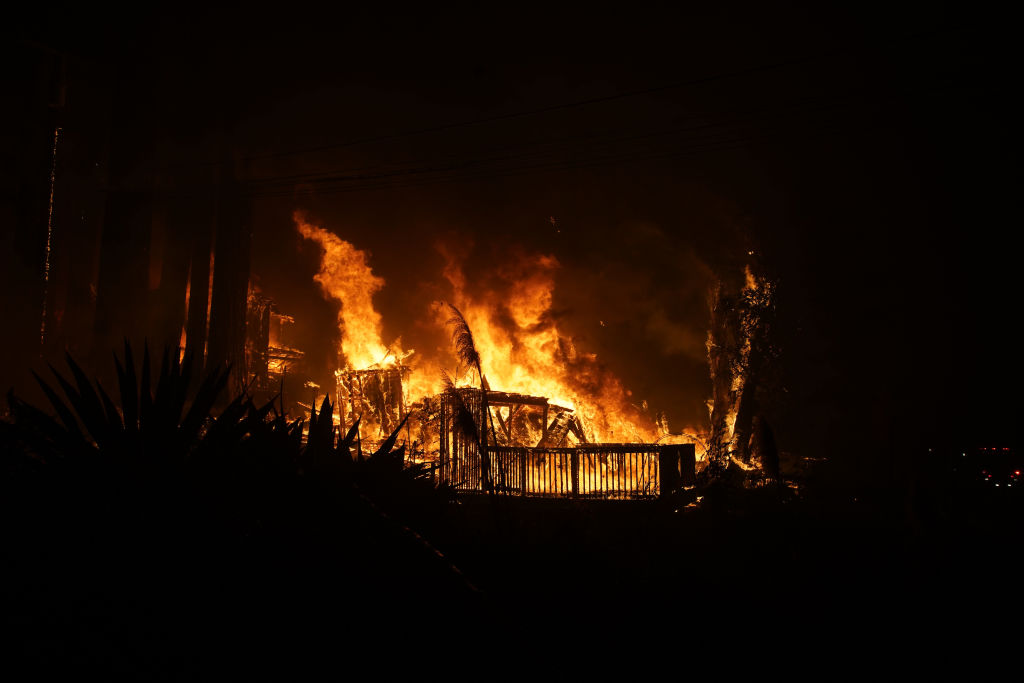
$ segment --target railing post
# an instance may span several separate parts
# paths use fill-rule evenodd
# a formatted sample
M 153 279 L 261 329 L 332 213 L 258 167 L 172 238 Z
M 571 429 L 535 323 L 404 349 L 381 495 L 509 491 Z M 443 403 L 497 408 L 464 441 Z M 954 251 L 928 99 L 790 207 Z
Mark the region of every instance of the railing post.
M 676 445 L 664 445 L 659 447 L 658 451 L 659 463 L 659 498 L 666 499 L 672 495 L 679 487 L 679 452 L 680 446 Z
M 696 461 L 694 444 L 681 444 L 679 455 L 680 482 L 682 486 L 696 486 L 696 476 L 695 463 Z
M 521 495 L 526 497 L 527 491 L 527 448 L 520 448 L 518 451 L 520 474 L 520 479 L 519 486 Z
M 448 427 L 447 400 L 447 391 L 441 395 L 441 420 L 439 438 L 439 464 L 440 471 L 438 476 L 441 482 L 447 482 L 449 474 L 446 470 L 449 456 L 448 447 L 447 431 Z
M 572 497 L 576 498 L 579 494 L 579 474 L 580 454 L 578 449 L 573 449 L 571 456 L 571 475 Z

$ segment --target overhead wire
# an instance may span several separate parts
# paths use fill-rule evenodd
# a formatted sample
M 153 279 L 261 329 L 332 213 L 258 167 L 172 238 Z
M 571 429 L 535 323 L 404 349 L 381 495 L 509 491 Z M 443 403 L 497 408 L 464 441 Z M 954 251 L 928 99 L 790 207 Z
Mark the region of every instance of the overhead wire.
M 254 188 L 250 194 L 261 197 L 336 193 L 336 192 L 378 189 L 386 187 L 410 187 L 421 184 L 418 180 L 429 182 L 447 182 L 465 179 L 468 172 L 481 179 L 501 177 L 509 173 L 534 170 L 565 169 L 636 160 L 686 155 L 690 153 L 734 148 L 737 143 L 773 136 L 769 135 L 728 137 L 694 140 L 688 145 L 670 150 L 649 150 L 591 155 L 582 159 L 564 158 L 581 149 L 570 147 L 542 153 L 524 152 L 524 154 L 464 160 L 452 164 L 402 168 L 354 175 L 322 176 L 306 183 L 292 183 L 290 189 L 268 186 Z M 726 120 L 713 122 L 684 129 L 674 129 L 608 140 L 609 146 L 626 141 L 656 140 L 665 136 L 747 124 L 753 119 L 740 117 Z M 774 111 L 773 115 L 777 118 L 787 115 L 835 109 L 847 102 L 857 101 L 860 109 L 889 103 L 893 99 L 868 101 L 856 95 L 844 98 L 835 98 L 815 107 L 784 107 Z M 519 166 L 506 167 L 494 166 L 472 171 L 472 167 L 491 162 L 523 161 Z M 765 125 L 766 119 L 756 119 L 760 126 Z M 754 112 L 763 116 L 765 110 Z M 429 174 L 435 174 L 435 179 L 428 178 Z
M 242 156 L 239 160 L 244 163 L 313 153 L 395 140 L 475 126 L 480 126 L 590 106 L 724 80 L 776 70 L 846 54 L 864 46 L 859 44 L 839 46 L 833 49 L 799 56 L 766 64 L 755 65 L 735 70 L 594 97 L 475 119 L 469 119 L 392 133 L 374 135 L 332 143 Z M 917 32 L 888 42 L 899 44 L 943 33 L 955 28 L 939 26 Z M 224 160 L 209 160 L 199 165 L 221 165 Z

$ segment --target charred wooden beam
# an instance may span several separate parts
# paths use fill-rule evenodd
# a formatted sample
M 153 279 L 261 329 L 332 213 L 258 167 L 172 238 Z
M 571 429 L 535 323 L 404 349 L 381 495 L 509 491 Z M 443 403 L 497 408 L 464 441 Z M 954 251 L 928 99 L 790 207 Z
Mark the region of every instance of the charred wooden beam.
M 562 447 L 571 427 L 572 415 L 567 412 L 563 412 L 556 415 L 547 429 L 543 437 L 536 447 L 539 448 Z
M 511 446 L 512 438 L 510 424 L 511 416 L 512 414 L 510 409 L 510 419 L 508 423 L 502 416 L 499 408 L 495 412 L 499 425 L 506 438 L 507 443 Z
M 548 398 L 515 393 L 495 391 L 487 391 L 487 400 L 490 405 L 500 405 L 504 406 L 519 405 L 546 406 L 548 403 Z
M 577 438 L 578 442 L 582 444 L 587 443 L 587 439 L 577 416 L 573 415 L 569 420 L 569 431 Z

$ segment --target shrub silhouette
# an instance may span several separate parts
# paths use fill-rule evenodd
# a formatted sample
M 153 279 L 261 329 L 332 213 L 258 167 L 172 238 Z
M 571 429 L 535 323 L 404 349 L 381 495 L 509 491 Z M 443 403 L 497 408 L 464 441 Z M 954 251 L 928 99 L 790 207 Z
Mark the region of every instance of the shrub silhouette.
M 444 509 L 450 492 L 433 485 L 427 465 L 406 465 L 404 445 L 395 447 L 404 421 L 372 455 L 352 457 L 359 424 L 341 436 L 334 425 L 329 397 L 305 419 L 290 419 L 276 407 L 276 398 L 259 407 L 245 394 L 233 397 L 216 415 L 214 408 L 227 385 L 228 368 L 216 369 L 194 383 L 194 363 L 165 350 L 154 382 L 148 346 L 137 371 L 132 347 L 125 343 L 123 360 L 116 358 L 118 401 L 68 355 L 68 377 L 51 367 L 53 381 L 36 377 L 52 408 L 53 414 L 9 394 L 11 420 L 0 424 L 6 474 L 6 505 L 17 512 L 7 524 L 30 547 L 48 543 L 71 555 L 104 553 L 121 558 L 153 549 L 165 557 L 174 553 L 195 559 L 207 552 L 225 562 L 238 544 L 271 548 L 289 547 L 284 553 L 316 551 L 343 563 L 365 554 L 395 556 L 405 569 L 451 581 L 451 568 L 409 526 L 424 530 Z
M 194 366 L 190 356 L 180 362 L 176 353 L 164 350 L 155 384 L 148 346 L 143 350 L 141 368 L 137 373 L 132 347 L 125 342 L 123 362 L 115 356 L 119 395 L 116 403 L 98 381 L 92 381 L 70 355 L 66 356 L 70 378 L 50 366 L 57 387 L 35 375 L 56 416 L 9 394 L 12 423 L 5 426 L 8 441 L 18 444 L 16 451 L 30 454 L 36 466 L 43 466 L 51 475 L 75 479 L 81 487 L 136 489 L 150 498 L 196 489 L 237 512 L 267 513 L 250 508 L 261 500 L 292 493 L 297 479 L 339 491 L 353 487 L 390 507 L 409 510 L 424 502 L 445 502 L 449 492 L 432 486 L 429 465 L 405 464 L 405 449 L 395 444 L 406 420 L 371 455 L 353 457 L 353 446 L 358 434 L 358 422 L 342 437 L 333 426 L 331 400 L 326 396 L 319 410 L 311 409 L 305 443 L 302 436 L 307 423 L 301 419 L 291 420 L 275 407 L 276 398 L 259 407 L 244 393 L 234 397 L 216 416 L 213 409 L 226 387 L 230 368 L 209 371 L 192 393 Z

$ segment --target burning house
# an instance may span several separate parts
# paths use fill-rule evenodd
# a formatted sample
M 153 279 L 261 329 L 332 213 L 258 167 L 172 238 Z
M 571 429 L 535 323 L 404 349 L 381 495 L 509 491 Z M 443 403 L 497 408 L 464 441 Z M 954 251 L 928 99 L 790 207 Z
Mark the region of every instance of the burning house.
M 487 433 L 491 445 L 515 447 L 554 447 L 558 448 L 587 443 L 587 438 L 577 417 L 572 409 L 550 403 L 549 398 L 515 393 L 487 390 L 485 401 L 479 388 L 463 387 L 457 389 L 451 388 L 441 394 L 442 414 L 441 430 L 442 452 L 450 453 L 457 449 L 455 445 L 461 436 L 456 424 L 458 406 L 465 406 L 474 417 L 478 434 Z M 484 405 L 491 413 L 485 417 Z M 493 430 L 488 427 L 492 424 L 496 425 Z
M 453 338 L 456 353 L 439 348 L 436 354 L 418 354 L 402 349 L 401 339 L 386 345 L 382 340 L 383 320 L 372 299 L 385 283 L 371 268 L 369 254 L 297 213 L 294 217 L 299 234 L 321 247 L 320 267 L 314 278 L 325 298 L 337 305 L 339 369 L 335 371 L 337 422 L 343 431 L 357 425 L 360 439 L 382 441 L 403 424 L 410 459 L 434 462 L 441 480 L 461 490 L 501 490 L 520 494 L 613 497 L 651 497 L 694 477 L 695 451 L 693 444 L 657 445 L 654 421 L 646 412 L 646 404 L 635 405 L 620 381 L 597 363 L 595 355 L 579 353 L 571 339 L 560 333 L 550 313 L 557 260 L 539 255 L 512 284 L 510 294 L 476 299 L 466 289 L 457 263 L 451 262 L 444 275 L 462 309 L 435 301 L 425 323 L 442 330 L 457 320 L 460 331 Z M 454 380 L 447 373 L 453 359 L 457 362 Z
M 409 414 L 408 398 L 404 387 L 412 370 L 399 361 L 392 365 L 354 370 L 336 370 L 336 398 L 341 429 L 345 430 L 359 422 L 363 436 L 372 440 L 382 440 L 397 428 Z
M 547 398 L 464 387 L 446 389 L 441 398 L 440 446 L 438 462 L 441 480 L 462 491 L 489 491 L 526 496 L 613 498 L 651 498 L 672 493 L 695 483 L 696 452 L 693 444 L 632 444 L 588 443 L 578 420 L 570 409 L 550 404 Z
M 383 317 L 373 301 L 386 283 L 371 267 L 370 253 L 299 214 L 292 216 L 298 236 L 322 249 L 314 279 L 323 299 L 336 307 L 336 346 L 321 358 L 311 347 L 307 310 L 299 310 L 272 288 L 262 292 L 252 285 L 262 273 L 253 260 L 262 249 L 254 248 L 255 188 L 227 144 L 217 171 L 187 186 L 169 177 L 167 189 L 141 192 L 135 184 L 145 168 L 138 140 L 152 142 L 150 128 L 140 123 L 118 129 L 110 144 L 110 164 L 75 190 L 91 197 L 95 188 L 107 187 L 105 205 L 82 213 L 83 198 L 57 192 L 54 206 L 53 263 L 46 267 L 46 290 L 40 294 L 40 320 L 18 325 L 33 332 L 21 346 L 42 348 L 44 355 L 68 348 L 83 356 L 102 357 L 126 337 L 141 347 L 143 341 L 192 355 L 201 371 L 232 366 L 232 391 L 246 390 L 271 396 L 292 382 L 287 398 L 313 401 L 329 393 L 335 398 L 337 425 L 346 429 L 359 422 L 362 439 L 382 440 L 406 419 L 408 450 L 414 458 L 453 463 L 473 444 L 454 430 L 452 394 L 441 382 L 442 371 L 452 372 L 457 394 L 477 412 L 477 429 L 485 451 L 505 449 L 588 449 L 603 444 L 654 445 L 660 432 L 644 401 L 634 396 L 621 379 L 576 340 L 554 311 L 555 275 L 563 265 L 548 251 L 514 253 L 491 269 L 492 280 L 483 286 L 473 280 L 457 247 L 438 245 L 443 266 L 432 274 L 438 295 L 459 307 L 475 335 L 489 389 L 455 360 L 446 344 L 421 345 L 424 329 L 444 330 L 444 306 L 423 307 L 400 327 L 411 330 L 420 352 L 404 348 L 401 339 L 384 333 Z M 70 132 L 48 139 L 49 162 L 58 153 L 82 162 L 95 154 Z M 734 429 L 752 431 L 747 404 L 725 420 L 721 441 L 728 441 Z M 72 208 L 94 230 L 70 231 Z M 139 107 L 124 101 L 125 120 Z M 752 393 L 734 393 L 733 403 Z M 77 253 L 92 254 L 88 259 L 72 258 Z
M 748 613 L 767 616 L 777 633 L 838 595 L 837 621 L 889 613 L 932 616 L 956 587 L 992 584 L 992 569 L 1011 571 L 1024 466 L 1019 453 L 1017 338 L 1010 324 L 1020 296 L 1012 227 L 1010 42 L 993 30 L 1013 24 L 933 3 L 908 9 L 762 3 L 750 8 L 692 5 L 682 18 L 649 8 L 500 10 L 500 18 L 430 5 L 409 13 L 370 3 L 273 11 L 144 3 L 122 13 L 86 3 L 22 3 L 5 16 L 3 188 L 0 198 L 0 391 L 5 563 L 14 648 L 34 671 L 112 669 L 142 677 L 300 678 L 299 670 L 331 671 L 397 648 L 379 633 L 430 634 L 465 667 L 493 650 L 460 644 L 466 624 L 491 623 L 526 637 L 553 614 L 585 623 L 546 659 L 563 666 L 579 638 L 665 619 L 668 632 L 735 645 Z M 955 602 L 1002 605 L 967 592 Z M 404 657 L 424 675 L 426 657 Z
M 279 312 L 274 302 L 250 286 L 246 326 L 246 368 L 249 385 L 253 391 L 272 392 L 278 389 L 287 375 L 294 373 L 305 354 L 293 344 L 291 329 L 295 318 Z

